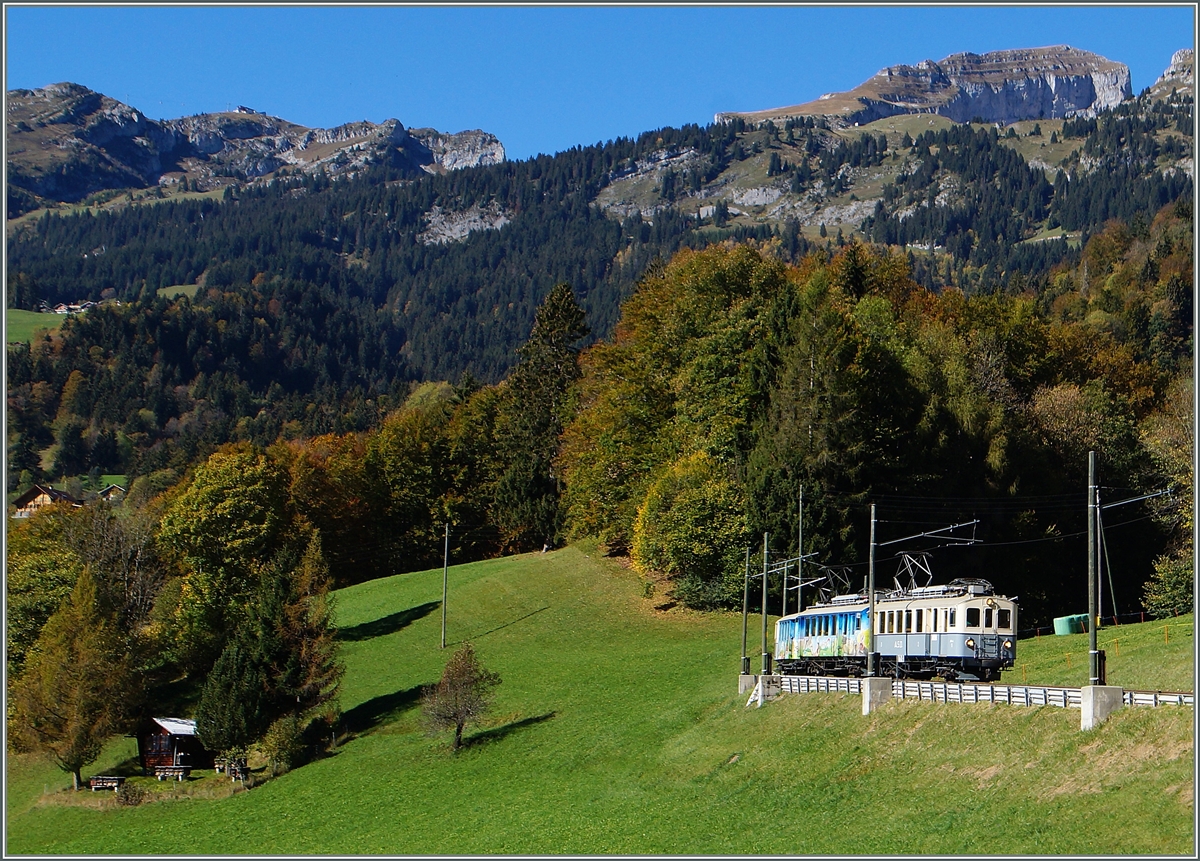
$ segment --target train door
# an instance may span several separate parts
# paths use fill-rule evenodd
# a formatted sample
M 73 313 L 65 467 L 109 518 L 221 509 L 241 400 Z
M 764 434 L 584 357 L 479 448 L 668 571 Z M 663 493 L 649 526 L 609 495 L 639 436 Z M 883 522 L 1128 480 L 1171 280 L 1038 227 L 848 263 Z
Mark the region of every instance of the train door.
M 999 657 L 999 645 L 1000 637 L 997 630 L 998 615 L 996 611 L 995 602 L 989 598 L 984 607 L 981 634 L 981 655 L 988 658 Z
M 907 653 L 911 655 L 919 655 L 923 656 L 929 654 L 929 630 L 930 620 L 927 609 L 922 607 L 905 610 L 907 634 Z

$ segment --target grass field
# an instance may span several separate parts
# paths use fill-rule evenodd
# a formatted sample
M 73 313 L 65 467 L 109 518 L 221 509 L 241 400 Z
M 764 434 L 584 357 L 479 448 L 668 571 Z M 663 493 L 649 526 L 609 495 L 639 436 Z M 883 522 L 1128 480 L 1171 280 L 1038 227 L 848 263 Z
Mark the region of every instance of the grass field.
M 70 779 L 41 760 L 17 756 L 8 761 L 7 850 L 8 854 L 1189 854 L 1193 849 L 1193 714 L 1190 708 L 1122 709 L 1094 732 L 1081 733 L 1078 710 L 895 702 L 864 718 L 859 697 L 838 694 L 785 696 L 754 710 L 735 692 L 741 621 L 739 615 L 655 611 L 639 577 L 583 546 L 451 568 L 446 651 L 440 650 L 441 569 L 368 582 L 337 593 L 346 669 L 342 700 L 350 736 L 334 754 L 242 793 L 212 775 L 176 787 L 141 778 L 159 801 L 120 809 L 104 794 L 62 792 Z M 452 756 L 447 737 L 429 738 L 419 728 L 420 686 L 436 680 L 453 646 L 470 639 L 483 663 L 503 677 L 489 722 L 468 732 L 465 750 Z M 1112 682 L 1140 688 L 1190 689 L 1192 662 L 1191 617 L 1163 623 L 1103 629 Z M 1031 682 L 1081 684 L 1077 663 L 1066 669 L 1067 655 L 1086 654 L 1086 635 L 1020 641 L 1019 662 Z M 118 738 L 86 775 L 127 768 L 133 742 Z
M 196 293 L 199 288 L 198 284 L 191 284 L 189 285 L 177 285 L 159 288 L 156 292 L 158 296 L 163 296 L 170 299 L 180 295 L 184 295 L 194 299 Z
M 4 310 L 5 343 L 12 343 L 21 342 L 30 343 L 37 332 L 43 330 L 53 331 L 58 329 L 66 317 L 58 314 L 36 312 L 9 308 Z

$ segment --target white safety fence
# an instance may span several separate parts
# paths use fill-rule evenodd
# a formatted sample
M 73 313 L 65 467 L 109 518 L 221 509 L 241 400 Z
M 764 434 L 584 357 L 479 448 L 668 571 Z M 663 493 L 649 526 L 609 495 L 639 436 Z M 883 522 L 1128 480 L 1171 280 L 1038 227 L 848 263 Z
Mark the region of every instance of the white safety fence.
M 894 698 L 953 703 L 994 703 L 1025 706 L 1081 707 L 1081 689 L 1050 686 L 1009 685 L 901 680 L 892 680 L 892 693 Z M 780 679 L 781 693 L 816 693 L 839 692 L 857 694 L 862 693 L 862 681 L 858 678 L 783 675 Z M 1123 697 L 1125 706 L 1194 705 L 1194 694 L 1185 692 L 1161 692 L 1125 691 Z

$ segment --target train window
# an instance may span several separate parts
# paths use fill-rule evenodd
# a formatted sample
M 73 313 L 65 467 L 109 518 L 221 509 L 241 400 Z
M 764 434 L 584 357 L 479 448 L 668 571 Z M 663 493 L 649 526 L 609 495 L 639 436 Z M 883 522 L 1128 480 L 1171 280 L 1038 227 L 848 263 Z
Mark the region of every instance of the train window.
M 997 612 L 997 627 L 1003 629 L 1011 629 L 1011 611 L 1008 609 L 999 609 Z
M 904 628 L 905 632 L 910 632 L 913 630 L 912 615 L 912 611 L 907 609 L 904 613 Z
M 930 627 L 931 631 L 935 632 L 939 629 L 937 628 L 938 616 L 938 608 L 932 608 L 930 612 L 931 614 L 931 622 Z
M 946 626 L 947 630 L 955 628 L 956 622 L 956 608 L 947 608 L 947 619 Z
M 968 607 L 966 610 L 966 627 L 971 628 L 975 628 L 979 627 L 980 619 L 980 607 Z
M 882 611 L 878 611 L 878 616 L 876 632 L 879 633 L 885 633 L 885 613 Z
M 887 628 L 886 633 L 894 633 L 894 611 L 887 611 Z
M 985 611 L 985 616 L 984 627 L 989 628 L 993 627 L 992 623 L 993 619 L 993 612 L 992 608 L 987 608 Z
M 922 609 L 917 609 L 915 612 L 915 629 L 917 633 L 923 633 L 923 613 Z

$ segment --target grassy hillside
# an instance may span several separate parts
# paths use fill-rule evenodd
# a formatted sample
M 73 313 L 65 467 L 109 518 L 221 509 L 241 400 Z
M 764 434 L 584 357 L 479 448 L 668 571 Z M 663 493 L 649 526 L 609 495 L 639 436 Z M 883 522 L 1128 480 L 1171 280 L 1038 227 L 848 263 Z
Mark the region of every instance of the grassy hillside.
M 64 803 L 65 775 L 25 756 L 9 759 L 7 852 L 91 854 L 360 854 L 587 853 L 777 854 L 1036 854 L 1189 853 L 1193 847 L 1192 710 L 1175 708 L 1123 710 L 1094 733 L 1080 733 L 1078 710 L 895 703 L 863 718 L 859 697 L 839 695 L 788 696 L 750 711 L 735 692 L 741 619 L 735 615 L 654 611 L 639 578 L 584 546 L 452 568 L 446 651 L 439 650 L 441 570 L 368 582 L 337 593 L 347 669 L 342 700 L 352 737 L 333 755 L 230 798 L 227 784 L 210 775 L 186 784 L 183 791 L 212 800 L 164 800 L 125 809 L 85 792 L 75 805 Z M 447 737 L 429 738 L 419 729 L 419 687 L 436 679 L 453 646 L 470 639 L 483 663 L 503 676 L 489 724 L 468 732 L 466 749 L 451 756 Z M 1191 675 L 1191 619 L 1180 619 L 1163 645 L 1161 625 L 1112 629 L 1137 687 L 1177 687 Z M 1046 638 L 1020 643 L 1030 680 L 1061 681 L 1056 663 L 1086 637 Z M 133 746 L 120 738 L 88 774 L 114 771 Z M 163 800 L 177 788 L 139 778 Z
M 54 331 L 60 327 L 66 315 L 41 313 L 37 312 L 8 308 L 4 312 L 5 342 L 10 343 L 22 342 L 29 343 L 37 332 L 44 330 Z

